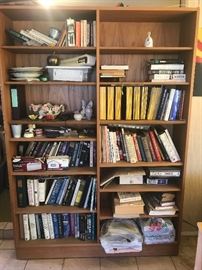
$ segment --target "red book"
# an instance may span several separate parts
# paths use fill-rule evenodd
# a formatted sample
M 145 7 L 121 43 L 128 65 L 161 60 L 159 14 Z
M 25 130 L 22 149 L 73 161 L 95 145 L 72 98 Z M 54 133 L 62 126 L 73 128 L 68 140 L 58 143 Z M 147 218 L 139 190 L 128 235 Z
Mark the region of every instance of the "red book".
M 149 134 L 151 141 L 154 151 L 157 161 L 162 161 L 161 155 L 157 140 L 156 139 L 155 135 L 153 130 L 149 130 Z
M 80 21 L 76 21 L 76 47 L 81 47 L 81 22 Z
M 142 157 L 141 154 L 137 140 L 136 136 L 138 135 L 135 133 L 132 134 L 132 135 L 134 143 L 137 156 L 138 161 L 142 161 Z

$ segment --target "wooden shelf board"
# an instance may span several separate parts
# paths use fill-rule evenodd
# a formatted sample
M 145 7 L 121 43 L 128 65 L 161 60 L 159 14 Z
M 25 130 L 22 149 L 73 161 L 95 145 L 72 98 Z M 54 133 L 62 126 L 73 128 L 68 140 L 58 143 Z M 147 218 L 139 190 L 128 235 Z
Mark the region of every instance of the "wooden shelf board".
M 100 47 L 100 53 L 103 54 L 115 54 L 119 53 L 124 54 L 132 54 L 130 53 L 137 54 L 154 54 L 165 53 L 170 54 L 184 52 L 188 51 L 192 51 L 194 49 L 191 47 L 154 47 L 150 48 L 144 47 Z
M 67 245 L 76 246 L 84 246 L 93 245 L 97 244 L 97 241 L 85 241 L 73 238 L 74 237 L 67 237 L 69 238 L 59 239 L 49 239 L 51 240 L 43 239 L 39 239 L 32 241 L 33 240 L 28 241 L 20 240 L 17 242 L 17 246 L 20 248 L 27 247 L 27 248 L 34 247 L 41 247 L 39 248 L 46 247 L 50 248 L 52 247 L 56 247 L 58 246 L 62 248 L 62 247 Z
M 36 120 L 23 119 L 19 120 L 12 120 L 11 119 L 10 124 L 27 124 L 25 125 L 32 124 L 40 125 L 57 126 L 81 126 L 96 125 L 96 120 L 83 120 L 79 121 L 73 120 L 68 120 L 64 121 L 58 120 L 49 120 L 51 121 L 43 120 Z
M 77 142 L 84 141 L 96 141 L 96 138 L 88 137 L 84 138 L 74 137 L 58 137 L 54 138 L 42 137 L 24 138 L 23 137 L 21 138 L 12 138 L 8 141 L 15 142 L 23 142 L 40 141 L 49 141 L 47 142 L 52 141 L 73 141 Z
M 25 172 L 17 172 L 13 171 L 12 170 L 11 175 L 16 176 L 24 176 L 22 175 L 29 176 L 34 176 L 32 175 L 38 176 L 42 176 L 59 175 L 96 175 L 96 168 L 86 168 L 77 167 L 73 168 L 69 168 L 68 170 L 55 171 L 53 170 L 47 171 L 43 171 Z
M 178 162 L 174 163 L 166 161 L 161 161 L 163 162 L 141 162 L 133 163 L 125 162 L 109 163 L 102 163 L 101 162 L 100 167 L 104 168 L 115 167 L 146 167 L 150 166 L 154 167 L 171 166 L 182 166 L 183 164 L 183 162 Z
M 103 125 L 177 125 L 182 124 L 182 125 L 186 124 L 186 120 L 182 119 L 184 120 L 167 121 L 159 120 L 100 120 L 100 124 Z
M 189 82 L 176 82 L 178 81 L 172 82 L 167 81 L 155 82 L 148 82 L 144 81 L 134 82 L 127 82 L 123 81 L 117 82 L 112 82 L 108 81 L 110 82 L 100 82 L 100 85 L 106 85 L 117 86 L 115 85 L 121 86 L 119 85 L 124 86 L 154 86 L 158 85 L 163 86 L 161 85 L 168 86 L 170 85 L 179 86 L 177 85 L 182 86 L 189 85 Z
M 178 192 L 182 190 L 176 185 L 152 185 L 146 184 L 128 185 L 121 185 L 113 183 L 104 188 L 100 188 L 100 189 L 101 194 L 103 192 Z
M 40 82 L 34 81 L 30 82 L 26 81 L 6 81 L 5 84 L 8 85 L 21 85 L 38 86 L 54 86 L 58 85 L 69 86 L 95 86 L 96 84 L 96 82 L 73 82 L 57 81 L 50 81 L 46 82 L 38 81 Z
M 34 213 L 94 213 L 97 211 L 90 211 L 89 209 L 85 209 L 77 207 L 70 206 L 52 205 L 41 205 L 36 207 L 37 206 L 28 207 L 30 206 L 23 208 L 17 208 L 15 212 L 17 213 L 15 214 Z

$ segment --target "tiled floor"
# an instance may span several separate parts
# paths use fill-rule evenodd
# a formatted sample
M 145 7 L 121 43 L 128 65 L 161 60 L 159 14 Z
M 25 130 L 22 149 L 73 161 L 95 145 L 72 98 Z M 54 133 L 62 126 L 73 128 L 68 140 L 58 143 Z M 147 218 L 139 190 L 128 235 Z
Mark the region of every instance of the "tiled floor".
M 194 270 L 194 265 L 196 246 L 197 239 L 196 236 L 183 236 L 182 239 L 179 256 L 165 257 L 167 256 L 159 257 L 139 257 L 123 258 L 125 257 L 117 258 L 96 258 L 60 259 L 38 260 L 16 260 L 13 240 L 0 240 L 0 270 L 54 270 L 108 270 L 106 269 L 115 270 Z

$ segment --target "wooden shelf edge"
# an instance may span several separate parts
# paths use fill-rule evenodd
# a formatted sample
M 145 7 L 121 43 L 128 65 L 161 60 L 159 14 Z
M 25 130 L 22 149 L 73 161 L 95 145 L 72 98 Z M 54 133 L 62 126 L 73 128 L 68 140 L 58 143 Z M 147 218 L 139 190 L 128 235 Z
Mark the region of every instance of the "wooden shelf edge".
M 79 86 L 77 85 L 86 86 L 95 86 L 96 84 L 96 82 L 79 82 L 57 81 L 50 81 L 46 82 L 38 81 L 40 82 L 34 81 L 30 82 L 26 81 L 7 81 L 6 80 L 5 85 L 25 85 L 34 86 L 38 85 L 43 86 L 56 85 L 73 86 Z
M 35 137 L 31 138 L 10 138 L 10 140 L 8 141 L 15 142 L 23 142 L 40 141 L 48 142 L 51 141 L 73 141 L 77 142 L 78 140 L 78 142 L 83 141 L 96 141 L 96 138 L 86 137 L 87 138 L 71 137 L 61 137 L 51 138 L 45 137 L 47 138 L 43 137 Z
M 125 162 L 109 163 L 100 163 L 100 165 L 98 165 L 102 168 L 123 167 L 146 167 L 150 166 L 154 167 L 171 166 L 175 167 L 176 166 L 182 166 L 183 164 L 183 162 L 175 162 L 177 163 L 162 161 L 164 162 L 141 162 L 133 163 Z
M 75 168 L 70 168 L 67 170 L 56 171 L 52 170 L 48 171 L 42 171 L 24 172 L 18 172 L 12 171 L 11 174 L 13 176 L 34 176 L 32 175 L 38 176 L 42 176 L 59 175 L 92 175 L 96 175 L 96 168 L 85 168 L 77 167 Z
M 100 124 L 103 125 L 180 125 L 178 124 L 183 125 L 187 123 L 186 120 L 183 119 L 183 120 L 164 121 L 162 120 L 100 120 Z
M 88 209 L 81 208 L 72 206 L 52 205 L 41 205 L 39 206 L 29 206 L 22 208 L 17 208 L 15 212 L 17 214 L 35 213 L 96 213 L 96 211 L 95 210 L 91 211 Z
M 182 190 L 176 185 L 155 185 L 144 184 L 132 185 L 126 185 L 112 184 L 111 186 L 109 185 L 105 188 L 101 188 L 98 190 L 102 193 L 111 192 L 117 192 L 121 191 L 126 192 L 133 192 L 131 191 L 138 192 L 136 191 L 141 192 L 178 192 Z

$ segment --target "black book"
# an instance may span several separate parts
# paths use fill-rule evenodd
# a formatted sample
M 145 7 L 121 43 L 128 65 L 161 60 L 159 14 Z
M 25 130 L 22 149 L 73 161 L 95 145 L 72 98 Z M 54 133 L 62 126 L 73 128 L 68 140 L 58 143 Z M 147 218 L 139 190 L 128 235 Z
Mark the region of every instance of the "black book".
M 25 43 L 30 40 L 30 39 L 19 32 L 16 31 L 12 29 L 7 29 L 6 32 L 11 38 L 21 43 Z
M 40 142 L 42 143 L 40 147 L 40 148 L 36 154 L 36 157 L 42 157 L 45 150 L 48 144 L 48 142 Z
M 166 150 L 160 138 L 159 137 L 157 130 L 154 128 L 153 130 L 155 134 L 159 145 L 163 155 L 165 159 L 165 160 L 170 161 L 170 159 Z
M 79 239 L 83 240 L 84 242 L 86 239 L 86 214 L 80 214 L 79 217 Z
M 37 142 L 37 144 L 33 152 L 32 151 L 32 156 L 34 157 L 38 156 L 37 155 L 40 151 L 44 143 L 45 142 Z
M 139 135 L 137 135 L 137 140 L 139 147 L 141 155 L 143 161 L 147 161 L 147 160 L 144 148 L 141 136 Z
M 80 142 L 79 145 L 76 158 L 75 162 L 75 166 L 78 167 L 80 163 L 81 154 L 83 146 L 83 142 Z
M 28 206 L 28 202 L 27 187 L 27 179 L 25 177 L 21 176 L 17 176 L 17 183 L 16 181 L 17 189 L 17 195 L 18 207 L 23 207 L 21 208 Z
M 12 86 L 10 89 L 11 105 L 12 119 L 15 120 L 19 120 L 26 117 L 26 108 L 25 103 L 26 105 L 25 98 L 25 91 L 24 87 L 16 86 Z
M 126 87 L 124 87 L 126 86 L 122 87 L 122 91 L 121 102 L 121 119 L 124 120 L 126 119 Z
M 38 214 L 38 221 L 40 230 L 41 238 L 44 239 L 45 239 L 44 229 L 43 225 L 42 216 L 41 214 Z
M 89 153 L 88 142 L 83 142 L 83 143 L 82 147 L 79 161 L 79 165 L 77 165 L 81 167 L 84 166 L 88 166 L 89 163 L 88 160 Z
M 58 226 L 58 228 L 59 238 L 63 238 L 64 236 L 63 231 L 64 233 L 63 224 L 63 219 L 62 214 L 57 214 Z
M 65 202 L 65 205 L 70 205 L 71 203 L 71 202 L 74 192 L 77 182 L 77 181 L 74 180 L 76 179 L 72 179 L 71 185 L 70 182 L 68 187 L 69 191 Z
M 79 147 L 79 142 L 76 142 L 74 146 L 74 149 L 73 156 L 71 156 L 70 167 L 74 167 L 75 165 L 77 155 Z

